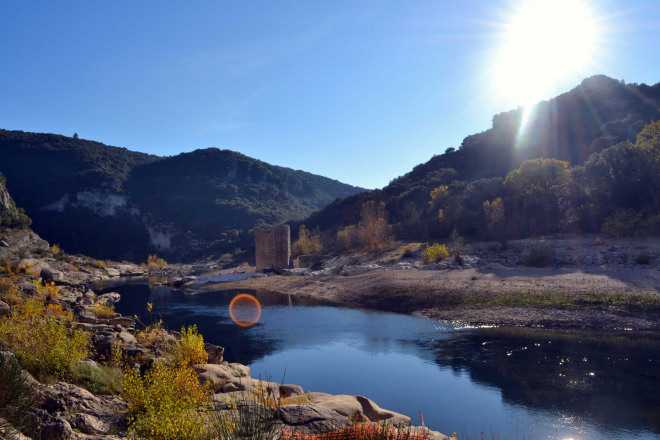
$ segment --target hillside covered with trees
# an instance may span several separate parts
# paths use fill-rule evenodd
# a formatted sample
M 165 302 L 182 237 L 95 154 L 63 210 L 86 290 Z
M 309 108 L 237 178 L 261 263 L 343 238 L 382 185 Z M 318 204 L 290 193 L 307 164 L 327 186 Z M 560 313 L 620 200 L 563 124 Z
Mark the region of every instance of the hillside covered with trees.
M 578 87 L 553 99 L 537 104 L 526 119 L 524 108 L 494 115 L 492 127 L 484 132 L 466 137 L 458 149 L 451 148 L 414 168 L 410 173 L 393 180 L 382 190 L 364 192 L 335 202 L 304 221 L 309 230 L 320 229 L 328 242 L 341 245 L 347 233 L 360 222 L 360 212 L 365 203 L 372 201 L 384 204 L 384 214 L 396 239 L 443 240 L 455 230 L 461 235 L 473 239 L 504 241 L 509 239 L 564 232 L 634 235 L 660 233 L 660 121 L 660 96 L 660 83 L 653 86 L 624 83 L 604 76 L 596 76 L 584 80 Z
M 211 148 L 169 157 L 159 157 L 82 139 L 51 134 L 0 130 L 0 171 L 6 176 L 7 186 L 18 206 L 22 207 L 33 221 L 34 230 L 52 243 L 58 243 L 68 252 L 89 254 L 97 258 L 111 258 L 144 261 L 148 254 L 156 253 L 176 260 L 244 253 L 253 243 L 252 228 L 303 218 L 340 197 L 345 197 L 362 190 L 331 179 L 301 171 L 270 165 L 235 152 Z

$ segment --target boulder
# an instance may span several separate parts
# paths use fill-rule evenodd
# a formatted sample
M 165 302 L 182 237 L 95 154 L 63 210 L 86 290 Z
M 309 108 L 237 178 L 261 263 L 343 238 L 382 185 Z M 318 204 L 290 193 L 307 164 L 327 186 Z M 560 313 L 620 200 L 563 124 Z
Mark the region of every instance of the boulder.
M 280 395 L 283 397 L 289 397 L 295 395 L 303 395 L 304 391 L 302 387 L 298 385 L 288 384 L 282 384 L 279 388 Z
M 109 424 L 102 421 L 98 418 L 92 415 L 83 413 L 76 413 L 65 416 L 65 420 L 69 423 L 72 428 L 88 435 L 101 434 L 107 432 L 110 428 Z
M 205 343 L 204 347 L 208 355 L 208 364 L 220 364 L 223 362 L 224 348 L 210 343 Z
M 326 407 L 312 404 L 304 404 L 302 405 L 285 405 L 280 410 L 280 416 L 282 423 L 292 428 L 293 431 L 303 434 L 327 432 L 331 430 L 347 426 L 349 422 L 346 417 Z
M 60 382 L 42 387 L 43 401 L 43 408 L 50 412 L 73 414 L 83 414 L 92 416 L 94 418 L 75 419 L 75 423 L 84 424 L 89 429 L 102 428 L 104 433 L 125 423 L 127 403 L 116 396 L 96 396 L 84 389 L 68 383 Z M 65 423 L 70 427 L 69 421 Z
M 116 268 L 120 273 L 121 276 L 137 276 L 146 275 L 146 270 L 142 269 L 138 266 L 134 264 L 121 264 L 116 266 Z
M 40 424 L 39 428 L 40 434 L 40 438 L 43 440 L 68 440 L 74 438 L 74 433 L 72 428 L 68 421 L 58 417 L 53 417 L 45 422 Z
M 118 336 L 118 340 L 119 339 L 126 344 L 133 345 L 137 345 L 137 341 L 135 337 L 130 333 L 129 332 L 124 330 L 124 331 L 119 332 Z
M 119 293 L 115 292 L 110 292 L 98 296 L 96 299 L 96 303 L 101 305 L 108 306 L 112 305 L 120 301 L 121 298 Z
M 58 283 L 64 281 L 64 274 L 60 271 L 53 269 L 49 267 L 45 267 L 40 270 L 40 275 L 44 282 L 53 282 Z
M 387 422 L 393 426 L 398 427 L 402 427 L 411 426 L 411 419 L 407 416 L 390 411 L 382 409 L 375 403 L 369 399 L 362 396 L 336 395 L 315 392 L 310 394 L 314 405 L 324 407 L 341 415 L 347 418 L 357 411 L 367 419 L 372 422 Z
M 10 306 L 6 303 L 2 301 L 0 301 L 0 316 L 8 316 L 10 313 Z
M 245 384 L 252 380 L 250 377 L 250 371 L 249 367 L 236 363 L 223 362 L 220 364 L 196 364 L 194 368 L 198 375 L 199 380 L 203 382 L 209 381 L 214 392 L 229 392 L 245 389 Z M 226 391 L 222 389 L 229 383 L 233 383 L 235 386 L 228 387 Z
M 121 272 L 118 269 L 110 267 L 107 267 L 103 269 L 109 277 L 117 277 L 121 276 Z

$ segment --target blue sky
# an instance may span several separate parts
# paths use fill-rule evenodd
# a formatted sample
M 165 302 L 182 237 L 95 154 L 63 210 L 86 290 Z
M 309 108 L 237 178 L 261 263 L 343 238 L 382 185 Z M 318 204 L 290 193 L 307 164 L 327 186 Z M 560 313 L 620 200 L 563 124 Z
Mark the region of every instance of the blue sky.
M 227 148 L 273 164 L 309 171 L 368 188 L 380 187 L 449 147 L 458 147 L 465 136 L 488 129 L 493 115 L 523 104 L 520 97 L 493 81 L 499 53 L 522 2 L 504 1 L 361 1 L 357 0 L 243 1 L 0 1 L 0 54 L 0 128 L 71 135 L 163 156 L 209 147 Z M 543 89 L 543 100 L 575 87 L 586 76 L 602 73 L 629 82 L 653 84 L 660 81 L 660 1 L 600 1 L 576 0 L 586 4 L 598 27 L 596 46 L 588 61 Z

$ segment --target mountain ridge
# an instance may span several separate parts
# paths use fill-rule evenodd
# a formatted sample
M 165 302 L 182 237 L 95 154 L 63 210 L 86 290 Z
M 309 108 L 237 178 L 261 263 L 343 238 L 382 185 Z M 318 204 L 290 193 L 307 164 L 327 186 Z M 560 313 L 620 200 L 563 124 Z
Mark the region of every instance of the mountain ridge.
M 492 126 L 482 132 L 466 136 L 458 149 L 451 148 L 414 167 L 410 172 L 394 179 L 383 188 L 357 194 L 334 202 L 305 220 L 307 227 L 318 227 L 329 234 L 348 225 L 358 223 L 361 205 L 370 200 L 385 202 L 388 218 L 393 225 L 395 236 L 403 239 L 426 240 L 446 237 L 447 231 L 427 226 L 437 222 L 437 212 L 430 210 L 431 191 L 442 185 L 451 186 L 452 182 L 461 182 L 465 188 L 474 181 L 483 186 L 479 200 L 466 201 L 470 209 L 481 212 L 482 202 L 502 196 L 502 182 L 509 172 L 515 169 L 527 159 L 547 158 L 565 161 L 572 166 L 581 166 L 593 155 L 623 142 L 634 142 L 637 135 L 649 122 L 660 119 L 660 83 L 650 86 L 643 84 L 630 84 L 598 74 L 582 81 L 577 87 L 554 98 L 535 104 L 523 137 L 518 137 L 525 110 L 520 108 L 494 115 Z
M 35 231 L 51 242 L 60 243 L 67 251 L 89 254 L 98 258 L 118 258 L 143 260 L 149 253 L 158 253 L 172 258 L 185 260 L 229 253 L 240 254 L 250 248 L 252 241 L 249 235 L 252 228 L 303 218 L 334 200 L 362 190 L 322 176 L 279 166 L 274 166 L 235 151 L 207 148 L 168 157 L 160 157 L 86 140 L 58 135 L 18 131 L 0 130 L 0 171 L 6 175 L 9 189 L 17 203 L 33 218 Z

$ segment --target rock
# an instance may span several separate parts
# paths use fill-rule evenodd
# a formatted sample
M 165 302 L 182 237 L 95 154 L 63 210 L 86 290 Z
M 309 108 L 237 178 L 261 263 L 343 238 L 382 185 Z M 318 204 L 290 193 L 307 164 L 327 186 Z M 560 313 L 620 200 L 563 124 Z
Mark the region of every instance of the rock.
M 130 333 L 127 331 L 121 331 L 118 335 L 118 339 L 119 339 L 126 344 L 135 345 L 137 345 L 137 341 L 135 337 Z
M 47 267 L 41 269 L 40 275 L 44 282 L 54 282 L 56 283 L 64 281 L 64 274 L 60 271 Z
M 208 364 L 221 364 L 223 361 L 224 348 L 210 343 L 205 343 L 204 347 L 208 354 Z
M 21 370 L 21 374 L 24 379 L 26 383 L 34 387 L 38 387 L 40 384 L 31 374 L 24 370 Z M 10 363 L 19 364 L 15 357 L 13 353 L 8 351 L 0 351 L 0 356 L 6 363 Z
M 0 247 L 9 247 L 9 244 L 4 240 L 0 240 Z
M 101 305 L 108 306 L 112 305 L 120 301 L 121 297 L 119 293 L 115 292 L 108 292 L 110 293 L 103 294 L 97 297 L 96 299 L 96 303 Z
M 283 397 L 289 397 L 295 395 L 303 395 L 304 391 L 302 387 L 298 385 L 288 384 L 282 384 L 279 388 L 280 395 Z
M 108 431 L 110 427 L 109 424 L 105 423 L 93 415 L 82 413 L 76 413 L 66 416 L 65 418 L 72 428 L 77 430 L 85 434 L 93 435 L 96 434 L 102 434 Z
M 193 367 L 198 374 L 199 380 L 203 382 L 209 381 L 214 392 L 226 392 L 237 391 L 246 387 L 241 388 L 240 383 L 251 381 L 249 367 L 236 363 L 231 363 L 223 362 L 220 364 L 198 364 Z M 234 383 L 237 388 L 230 391 L 223 391 L 223 387 L 229 383 Z
M 138 266 L 133 264 L 121 264 L 114 267 L 119 271 L 121 276 L 141 276 L 146 274 L 146 271 Z
M 231 382 L 224 384 L 221 389 L 222 393 L 228 393 L 240 391 L 245 389 L 245 387 L 235 383 Z
M 2 301 L 0 301 L 0 316 L 9 316 L 10 312 L 11 312 L 10 307 L 8 304 Z
M 96 325 L 102 324 L 112 326 L 120 325 L 125 328 L 134 328 L 135 324 L 134 318 L 118 315 L 113 317 L 107 318 L 99 318 L 86 314 L 82 314 L 77 317 L 77 321 L 81 323 L 95 324 Z
M 39 293 L 39 292 L 35 284 L 31 283 L 19 283 L 17 287 L 23 292 L 31 295 L 35 295 Z
M 292 269 L 283 269 L 281 270 L 281 274 L 287 276 L 307 276 L 311 274 L 311 270 L 310 269 L 302 268 L 296 268 Z
M 393 426 L 400 427 L 411 426 L 411 419 L 407 416 L 390 411 L 382 409 L 375 403 L 366 397 L 360 396 L 338 395 L 332 395 L 324 393 L 310 393 L 315 406 L 318 405 L 329 409 L 347 418 L 357 411 L 367 418 L 371 422 L 382 422 L 386 421 Z
M 410 263 L 408 262 L 400 262 L 396 264 L 390 269 L 395 270 L 408 270 L 415 269 L 417 268 Z
M 353 266 L 345 265 L 339 273 L 339 275 L 346 276 L 358 275 L 361 274 L 376 270 L 381 268 L 381 266 L 374 264 L 369 264 L 367 265 L 361 265 Z
M 44 398 L 42 407 L 50 412 L 74 414 L 86 414 L 94 417 L 98 422 L 89 418 L 85 420 L 76 420 L 76 422 L 87 423 L 90 430 L 102 427 L 105 431 L 122 426 L 125 422 L 125 415 L 128 404 L 116 396 L 95 396 L 87 390 L 71 384 L 60 382 L 55 384 L 42 387 Z M 70 426 L 68 421 L 66 424 Z
M 305 404 L 303 405 L 286 405 L 280 408 L 280 417 L 283 423 L 294 428 L 295 432 L 299 432 L 303 434 L 327 432 L 348 425 L 348 418 L 325 407 L 312 404 Z
M 4 439 L 27 440 L 33 440 L 28 437 L 24 435 L 8 424 L 5 419 L 0 418 L 0 439 Z
M 73 430 L 69 422 L 61 418 L 54 417 L 44 423 L 39 427 L 41 438 L 43 440 L 68 440 L 73 438 Z
M 105 273 L 110 277 L 117 277 L 121 276 L 121 272 L 118 269 L 110 267 L 105 267 L 107 268 L 104 268 Z

